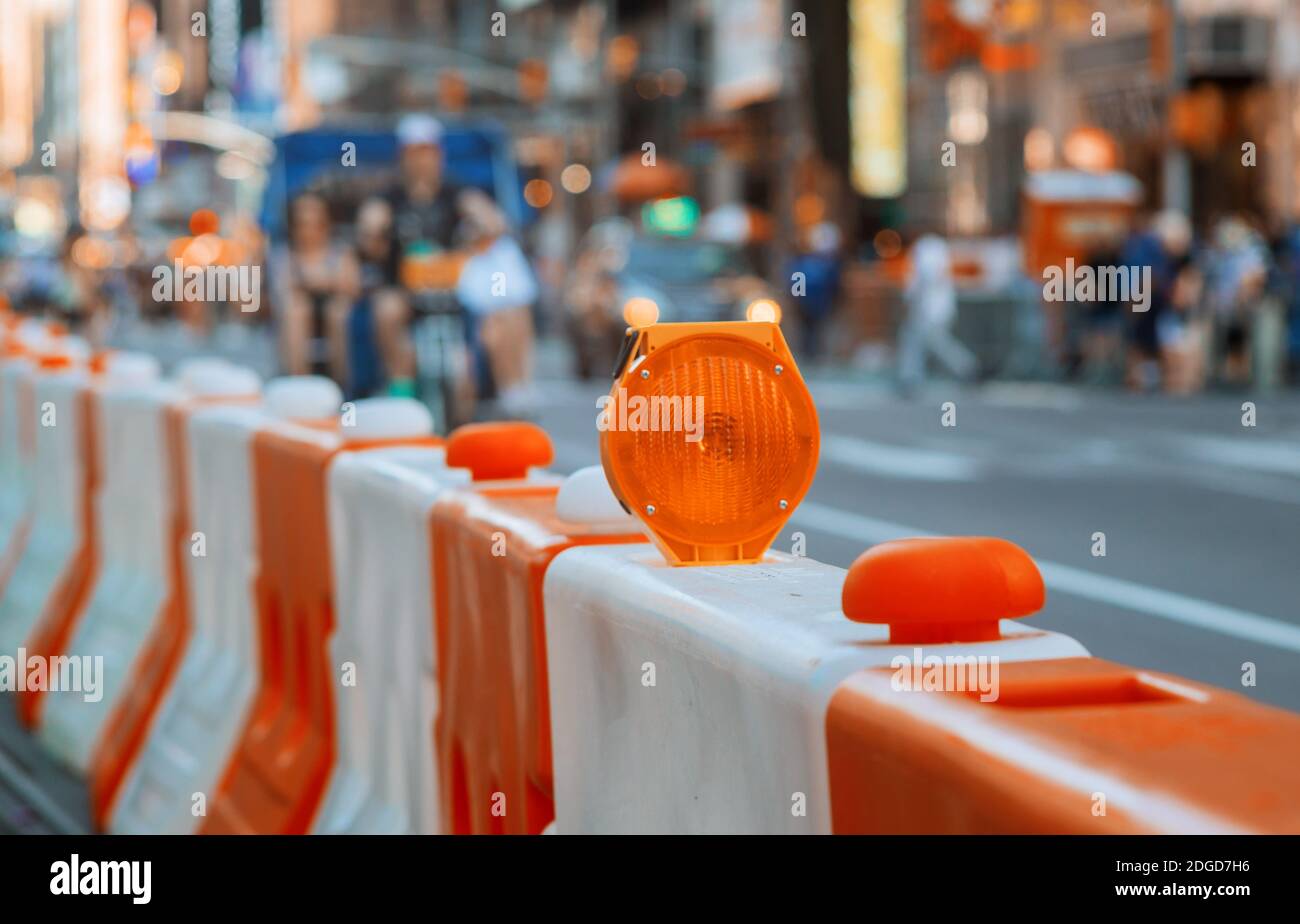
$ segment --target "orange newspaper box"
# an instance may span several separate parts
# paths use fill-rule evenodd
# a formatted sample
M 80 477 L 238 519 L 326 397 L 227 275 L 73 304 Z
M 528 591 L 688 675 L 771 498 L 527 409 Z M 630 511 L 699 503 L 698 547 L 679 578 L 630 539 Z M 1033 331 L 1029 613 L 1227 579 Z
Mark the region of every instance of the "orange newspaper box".
M 1001 539 L 908 539 L 875 547 L 856 561 L 842 589 L 845 614 L 856 621 L 889 623 L 892 640 L 918 646 L 910 663 L 860 670 L 841 682 L 830 699 L 825 722 L 833 831 L 837 833 L 1106 833 L 1298 833 L 1300 822 L 1300 717 L 1205 685 L 1087 657 L 951 665 L 938 655 L 944 643 L 962 637 L 999 639 L 997 618 L 1029 614 L 1043 604 L 1043 583 L 1030 557 Z M 979 685 L 966 682 L 972 666 L 982 671 Z
M 258 564 L 255 592 L 259 641 L 259 685 L 248 720 L 210 804 L 209 813 L 198 832 L 214 834 L 255 833 L 306 834 L 327 787 L 335 758 L 333 690 L 338 678 L 327 647 L 334 627 L 332 574 L 327 515 L 327 472 L 337 453 L 400 445 L 436 445 L 427 409 L 408 399 L 372 399 L 355 403 L 356 423 L 335 433 L 299 425 L 258 432 L 253 441 L 254 498 Z
M 1049 266 L 1062 266 L 1068 258 L 1083 261 L 1102 244 L 1118 245 L 1129 230 L 1142 197 L 1142 185 L 1131 175 L 1119 172 L 1093 173 L 1071 170 L 1056 170 L 1030 174 L 1024 185 L 1022 231 L 1025 271 L 1034 279 L 1041 280 L 1044 269 Z
M 435 598 L 435 628 L 440 706 L 435 737 L 442 784 L 443 819 L 448 834 L 539 834 L 554 818 L 549 702 L 542 587 L 548 565 L 561 551 L 580 545 L 646 542 L 636 522 L 620 508 L 598 466 L 577 472 L 561 485 L 519 484 L 446 494 L 435 503 L 431 516 Z M 466 451 L 466 436 L 486 451 L 504 435 L 493 431 L 465 434 L 458 431 L 449 441 L 448 462 L 480 457 L 485 465 L 473 467 L 475 478 L 500 477 L 491 452 Z M 506 425 L 521 429 L 513 445 L 537 440 L 526 425 Z

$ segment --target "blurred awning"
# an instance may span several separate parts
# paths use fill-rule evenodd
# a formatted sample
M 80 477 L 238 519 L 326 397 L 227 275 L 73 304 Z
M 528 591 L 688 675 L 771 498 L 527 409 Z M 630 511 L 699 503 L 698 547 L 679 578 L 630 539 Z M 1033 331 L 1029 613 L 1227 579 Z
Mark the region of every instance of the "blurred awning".
M 1177 7 L 1180 14 L 1190 18 L 1197 18 L 1250 15 L 1268 17 L 1275 16 L 1282 7 L 1281 0 L 1178 0 Z
M 1143 188 L 1140 182 L 1130 174 L 1117 171 L 1093 173 L 1076 170 L 1052 170 L 1032 173 L 1024 181 L 1024 192 L 1031 198 L 1042 201 L 1067 202 L 1117 201 L 1135 204 L 1141 200 Z

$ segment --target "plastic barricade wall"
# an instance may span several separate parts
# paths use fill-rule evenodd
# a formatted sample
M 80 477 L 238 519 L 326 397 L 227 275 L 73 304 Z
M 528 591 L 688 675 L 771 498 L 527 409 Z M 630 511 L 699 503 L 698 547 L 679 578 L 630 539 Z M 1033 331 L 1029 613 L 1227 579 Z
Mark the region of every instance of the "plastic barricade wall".
M 554 819 L 550 711 L 542 584 L 545 573 L 555 555 L 577 545 L 647 542 L 646 537 L 630 518 L 616 533 L 596 531 L 563 520 L 556 514 L 556 486 L 520 486 L 449 494 L 434 504 L 433 549 L 439 693 L 437 732 L 444 830 L 450 833 L 539 833 Z
M 896 655 L 911 656 L 913 646 L 888 644 L 888 627 L 850 622 L 839 609 L 845 571 L 813 561 L 774 554 L 758 565 L 672 568 L 654 550 L 638 546 L 568 549 L 553 560 L 545 579 L 546 647 L 549 661 L 557 827 L 561 832 L 824 833 L 832 829 L 824 724 L 827 705 L 839 682 L 861 668 L 888 665 Z M 1005 620 L 1002 640 L 927 647 L 943 655 L 996 654 L 1003 662 L 1084 656 L 1086 652 L 1072 639 Z
M 365 442 L 344 442 L 339 435 L 287 425 L 255 435 L 253 447 L 254 491 L 259 554 L 256 600 L 259 628 L 259 688 L 249 717 L 200 830 L 204 833 L 305 833 L 311 828 L 326 793 L 336 759 L 335 697 L 343 678 L 342 666 L 332 663 L 330 640 L 335 624 L 328 516 L 328 468 L 340 451 L 363 451 L 402 445 L 435 445 L 431 438 L 395 439 L 379 436 Z
M 0 600 L 0 651 L 18 653 L 42 619 L 55 620 L 81 601 L 93 565 L 85 504 L 91 473 L 87 467 L 85 417 L 87 402 L 88 375 L 83 371 L 71 370 L 52 373 L 37 371 L 20 381 L 19 388 L 29 390 L 32 397 L 17 412 L 38 417 L 33 431 L 32 516 L 31 527 Z
M 59 431 L 57 438 L 52 432 L 37 440 L 37 468 L 43 481 L 53 475 L 65 483 L 57 488 L 61 491 L 71 489 L 70 496 L 77 509 L 76 548 L 23 644 L 28 655 L 50 665 L 60 663 L 88 598 L 99 568 L 98 532 L 95 520 L 99 478 L 99 456 L 96 427 L 100 385 L 88 381 L 84 375 L 74 373 L 50 379 L 47 388 L 36 391 L 48 393 L 57 425 L 39 430 Z M 19 692 L 17 702 L 20 718 L 29 728 L 37 725 L 48 692 L 43 687 Z
M 191 535 L 181 537 L 192 624 L 190 644 L 174 684 L 163 701 L 140 758 L 127 775 L 107 826 L 113 833 L 187 833 L 197 829 L 246 718 L 256 684 L 257 628 L 252 599 L 257 549 L 254 522 L 251 458 L 253 434 L 269 423 L 259 408 L 217 405 L 195 411 L 188 424 L 190 478 L 188 482 Z
M 195 409 L 210 400 L 224 401 L 229 399 L 190 398 L 169 404 L 163 409 L 164 445 L 167 475 L 163 483 L 167 521 L 164 539 L 165 596 L 161 607 L 147 627 L 147 633 L 131 667 L 131 682 L 112 706 L 99 731 L 90 763 L 90 793 L 93 822 L 100 830 L 105 829 L 119 790 L 128 771 L 140 753 L 158 709 L 180 669 L 192 629 L 187 559 L 192 558 L 188 419 Z
M 326 470 L 342 443 L 337 435 L 291 425 L 283 425 L 256 433 L 253 443 L 254 509 L 258 551 L 255 603 L 259 628 L 259 686 L 248 718 L 199 829 L 200 833 L 306 833 L 326 790 L 335 754 L 332 706 L 339 675 L 328 656 L 328 639 L 335 626 L 326 505 Z
M 96 519 L 101 567 L 80 622 L 68 647 L 68 655 L 102 657 L 101 698 L 89 701 L 78 695 L 47 696 L 38 734 L 48 750 L 75 769 L 87 772 L 99 733 L 122 692 L 138 680 L 132 673 L 151 627 L 168 598 L 171 559 L 168 553 L 173 521 L 165 416 L 167 406 L 184 398 L 176 386 L 160 383 L 103 395 L 96 431 L 100 434 L 102 486 L 99 493 Z

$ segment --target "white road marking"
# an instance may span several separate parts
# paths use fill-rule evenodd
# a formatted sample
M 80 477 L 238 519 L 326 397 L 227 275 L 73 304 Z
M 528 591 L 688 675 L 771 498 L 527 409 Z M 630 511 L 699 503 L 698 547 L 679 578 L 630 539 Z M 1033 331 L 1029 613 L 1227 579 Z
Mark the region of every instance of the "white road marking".
M 1296 653 L 1300 653 L 1300 626 L 1235 608 L 1053 562 L 1036 559 L 1046 585 L 1054 590 L 1088 600 Z M 844 511 L 815 502 L 805 500 L 792 515 L 792 523 L 870 545 L 901 538 L 939 535 L 899 524 Z
M 1084 408 L 1084 399 L 1075 388 L 1047 383 L 1025 383 L 1008 382 L 986 384 L 979 393 L 981 400 L 989 405 L 998 407 L 1073 412 Z
M 1256 439 L 1244 434 L 1242 438 L 1204 437 L 1186 437 L 1181 442 L 1192 456 L 1201 461 L 1228 467 L 1300 477 L 1300 445 L 1292 442 Z
M 976 461 L 966 456 L 948 452 L 891 445 L 842 435 L 830 434 L 823 437 L 821 448 L 821 460 L 871 474 L 908 480 L 962 482 L 975 481 L 980 475 L 980 466 Z

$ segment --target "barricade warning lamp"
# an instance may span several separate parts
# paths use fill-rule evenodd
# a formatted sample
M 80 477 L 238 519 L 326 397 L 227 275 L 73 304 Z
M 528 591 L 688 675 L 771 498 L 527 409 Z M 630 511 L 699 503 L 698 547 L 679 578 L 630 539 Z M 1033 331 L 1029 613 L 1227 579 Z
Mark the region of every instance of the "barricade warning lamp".
M 660 324 L 649 300 L 634 299 L 624 309 L 628 330 L 614 372 L 614 386 L 602 413 L 600 441 L 603 468 L 615 496 L 644 526 L 670 563 L 676 566 L 758 562 L 809 489 L 816 467 L 820 438 L 815 406 L 772 312 L 755 312 L 748 321 Z

